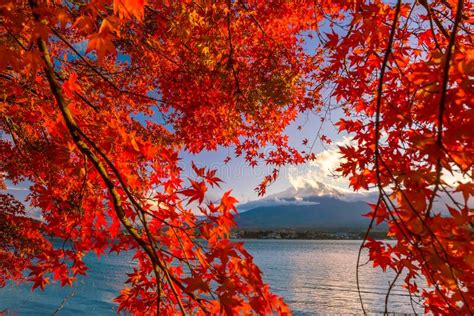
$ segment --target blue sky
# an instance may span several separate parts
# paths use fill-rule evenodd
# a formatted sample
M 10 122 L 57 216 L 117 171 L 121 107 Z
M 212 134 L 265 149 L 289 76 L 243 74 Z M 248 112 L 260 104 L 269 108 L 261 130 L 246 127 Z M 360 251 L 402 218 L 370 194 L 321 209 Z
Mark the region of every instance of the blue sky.
M 252 168 L 246 163 L 242 157 L 233 157 L 233 148 L 221 148 L 216 151 L 205 151 L 196 155 L 183 151 L 181 155 L 180 166 L 183 170 L 185 176 L 194 177 L 191 165 L 193 161 L 198 166 L 204 166 L 217 170 L 217 176 L 223 180 L 221 188 L 209 191 L 208 200 L 218 200 L 224 191 L 232 190 L 234 196 L 242 203 L 258 199 L 260 199 L 255 189 L 265 176 L 271 173 L 273 167 L 260 164 Z M 295 186 L 295 182 L 302 181 L 309 183 L 313 181 L 334 182 L 329 176 L 334 166 L 334 159 L 337 159 L 335 145 L 323 145 L 317 138 L 312 152 L 318 153 L 316 162 L 307 163 L 298 167 L 290 166 L 283 167 L 280 171 L 280 175 L 276 182 L 270 185 L 267 190 L 267 195 L 283 191 L 289 187 Z M 301 114 L 286 130 L 290 145 L 300 150 L 308 150 L 308 146 L 303 146 L 302 141 L 307 137 L 309 145 L 315 140 L 317 132 L 321 125 L 320 117 L 310 112 Z M 19 199 L 23 201 L 28 193 L 29 182 L 14 186 L 7 181 L 8 191 Z M 321 132 L 336 142 L 342 139 L 333 125 L 328 120 L 322 127 Z M 225 165 L 224 161 L 229 155 L 233 158 Z M 337 181 L 333 184 L 346 187 Z M 336 118 L 338 113 L 334 112 L 332 117 Z M 297 126 L 303 126 L 299 131 Z
M 192 155 L 188 153 L 183 153 L 182 156 L 181 166 L 184 170 L 186 174 L 192 175 L 191 164 L 192 160 L 198 165 L 203 165 L 217 169 L 217 175 L 225 182 L 222 186 L 223 191 L 232 189 L 234 196 L 242 203 L 259 198 L 255 189 L 265 176 L 271 173 L 274 168 L 271 166 L 259 165 L 253 168 L 249 167 L 242 157 L 233 158 L 227 165 L 223 163 L 224 159 L 228 156 L 232 156 L 233 152 L 231 148 L 222 148 L 213 152 L 204 152 L 197 155 Z M 317 133 L 321 125 L 320 117 L 322 114 L 317 115 L 311 112 L 300 113 L 296 120 L 287 128 L 286 133 L 289 137 L 289 145 L 300 150 L 307 150 L 315 142 L 311 152 L 319 153 L 335 147 L 333 146 L 324 146 L 317 138 Z M 267 188 L 267 195 L 285 190 L 293 184 L 290 182 L 291 174 L 294 169 L 290 166 L 286 166 L 280 170 L 280 175 L 277 181 Z M 320 134 L 324 134 L 335 142 L 339 141 L 343 138 L 337 131 L 331 122 L 327 119 L 320 130 Z M 319 40 L 317 36 L 309 37 L 303 34 L 305 42 L 303 47 L 306 53 L 313 55 Z M 309 164 L 297 167 L 299 175 L 303 177 L 310 176 L 314 168 Z M 341 111 L 336 110 L 329 114 L 335 123 L 341 115 Z M 329 25 L 322 24 L 319 29 L 321 33 L 329 32 Z M 302 146 L 303 139 L 308 139 L 309 146 Z M 215 192 L 217 198 L 220 192 Z M 297 127 L 302 126 L 301 131 Z
M 221 185 L 222 189 L 210 193 L 210 199 L 218 198 L 224 191 L 232 190 L 234 195 L 242 203 L 259 198 L 255 189 L 265 176 L 271 173 L 273 166 L 259 165 L 253 168 L 248 165 L 242 157 L 233 157 L 233 148 L 221 148 L 216 151 L 202 153 L 195 155 L 182 151 L 180 165 L 183 169 L 185 176 L 192 176 L 191 162 L 194 161 L 197 165 L 206 166 L 217 170 L 217 175 L 225 182 Z M 296 121 L 287 128 L 286 133 L 289 137 L 289 144 L 299 150 L 308 150 L 310 146 L 302 146 L 303 139 L 308 139 L 308 145 L 314 144 L 312 151 L 316 153 L 324 151 L 332 153 L 315 137 L 321 125 L 320 116 L 310 112 L 301 113 Z M 279 192 L 291 186 L 291 173 L 296 169 L 290 166 L 280 168 L 280 176 L 277 181 L 268 187 L 267 194 Z M 331 122 L 327 119 L 320 131 L 334 141 L 341 139 Z M 10 192 L 22 199 L 27 193 L 28 182 L 14 187 L 8 182 Z M 318 41 L 317 37 L 311 39 L 303 35 L 305 39 L 304 49 L 309 54 L 313 53 Z M 306 164 L 297 168 L 299 177 L 310 177 L 315 165 Z M 146 118 L 139 115 L 135 117 L 140 121 L 147 119 L 154 121 L 162 121 L 161 117 L 155 116 Z M 334 122 L 341 115 L 340 111 L 332 111 L 331 116 Z M 78 44 L 76 48 L 83 53 L 87 44 L 83 42 Z M 130 61 L 127 56 L 119 55 L 117 61 Z M 319 30 L 323 33 L 329 31 L 328 26 L 322 26 Z M 231 156 L 232 160 L 224 165 L 224 160 L 227 156 Z M 296 127 L 302 126 L 301 131 Z
M 248 165 L 241 156 L 233 159 L 225 165 L 224 160 L 228 155 L 232 156 L 233 152 L 231 148 L 223 148 L 212 152 L 203 152 L 197 155 L 192 155 L 188 153 L 184 152 L 180 164 L 186 175 L 192 175 L 191 162 L 193 161 L 198 165 L 210 167 L 217 170 L 217 176 L 221 178 L 224 182 L 222 186 L 223 191 L 232 189 L 234 196 L 241 202 L 257 199 L 258 195 L 255 190 L 259 183 L 263 180 L 264 176 L 270 174 L 273 169 L 273 166 L 259 165 L 253 168 Z M 321 124 L 319 116 L 310 112 L 305 113 L 301 113 L 295 122 L 288 127 L 286 132 L 289 137 L 289 144 L 300 150 L 304 150 L 308 151 L 308 146 L 302 146 L 303 139 L 309 139 L 308 144 L 311 145 Z M 290 174 L 294 173 L 295 169 L 290 166 L 286 166 L 280 170 L 280 178 L 268 188 L 267 194 L 277 193 L 291 186 L 290 179 Z M 338 134 L 336 128 L 327 120 L 320 131 L 334 141 L 342 140 L 342 136 Z M 334 146 L 324 146 L 317 138 L 312 152 L 329 152 Z M 307 164 L 298 167 L 299 176 L 305 176 L 306 170 L 308 177 L 313 169 L 313 164 Z M 339 115 L 336 111 L 332 116 L 335 118 Z M 302 126 L 301 131 L 296 127 Z M 216 190 L 215 194 L 220 194 Z

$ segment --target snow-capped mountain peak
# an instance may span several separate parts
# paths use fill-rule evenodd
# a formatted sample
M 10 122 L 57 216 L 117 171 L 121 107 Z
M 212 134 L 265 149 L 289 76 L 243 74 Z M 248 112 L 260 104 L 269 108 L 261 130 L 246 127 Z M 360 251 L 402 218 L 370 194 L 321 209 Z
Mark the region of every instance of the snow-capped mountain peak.
M 333 185 L 315 181 L 316 182 L 309 183 L 296 187 L 291 187 L 281 192 L 270 195 L 262 199 L 252 201 L 238 205 L 238 209 L 241 211 L 246 211 L 258 207 L 265 207 L 281 205 L 313 205 L 318 204 L 318 197 L 329 197 L 344 201 L 372 201 L 374 195 L 372 192 L 360 193 L 355 193 L 346 189 L 340 188 Z

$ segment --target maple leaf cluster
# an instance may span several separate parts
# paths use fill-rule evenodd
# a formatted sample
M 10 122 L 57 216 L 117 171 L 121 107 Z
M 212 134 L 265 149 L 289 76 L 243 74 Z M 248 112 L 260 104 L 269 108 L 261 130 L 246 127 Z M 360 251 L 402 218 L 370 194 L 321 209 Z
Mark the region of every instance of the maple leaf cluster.
M 87 268 L 82 259 L 86 253 L 133 251 L 137 263 L 117 299 L 119 310 L 136 314 L 171 313 L 214 314 L 289 314 L 286 305 L 264 285 L 261 272 L 241 244 L 228 240 L 237 201 L 228 191 L 216 202 L 207 198 L 207 190 L 220 184 L 216 171 L 194 166 L 195 178 L 185 179 L 178 164 L 181 151 L 195 153 L 227 146 L 253 166 L 261 162 L 275 167 L 258 188 L 261 195 L 278 174 L 279 166 L 303 163 L 314 156 L 291 147 L 284 129 L 303 111 L 321 112 L 336 102 L 346 116 L 337 123 L 341 131 L 352 134 L 355 145 L 339 148 L 344 157 L 338 172 L 348 177 L 354 190 L 376 187 L 381 195 L 370 215 L 374 224 L 387 223 L 396 246 L 368 239 L 363 242 L 375 266 L 406 273 L 405 285 L 413 295 L 422 295 L 426 309 L 436 313 L 473 313 L 472 213 L 467 204 L 474 191 L 471 182 L 448 184 L 443 176 L 451 172 L 473 178 L 472 120 L 474 55 L 472 45 L 472 2 L 442 1 L 388 4 L 381 1 L 280 1 L 269 4 L 263 1 L 174 1 L 100 0 L 86 1 L 0 0 L 0 178 L 1 183 L 30 183 L 28 204 L 41 211 L 41 221 L 34 221 L 26 215 L 24 206 L 7 194 L 0 195 L 0 233 L 7 237 L 0 242 L 0 286 L 11 279 L 30 282 L 41 288 L 54 281 L 69 286 L 78 274 L 86 274 Z M 435 208 L 435 199 L 442 192 L 463 194 L 464 203 L 455 200 L 447 216 Z M 65 242 L 60 248 L 43 236 L 52 236 Z M 420 277 L 428 282 L 428 289 L 416 285 Z M 304 48 L 309 39 L 315 46 L 314 52 Z
M 0 49 L 1 181 L 29 184 L 28 204 L 41 212 L 41 222 L 28 218 L 21 203 L 6 196 L 1 208 L 2 229 L 8 237 L 1 245 L 1 286 L 9 279 L 32 282 L 34 288 L 57 282 L 64 286 L 72 283 L 78 274 L 86 274 L 87 268 L 82 259 L 89 251 L 100 255 L 110 252 L 132 251 L 137 263 L 116 300 L 120 311 L 141 314 L 172 314 L 177 312 L 197 314 L 288 313 L 286 305 L 263 282 L 261 272 L 241 244 L 228 240 L 237 201 L 228 191 L 216 202 L 206 196 L 208 188 L 220 185 L 215 170 L 193 166 L 195 178 L 185 179 L 179 165 L 179 153 L 184 150 L 193 153 L 230 146 L 251 165 L 265 163 L 278 167 L 287 163 L 303 163 L 309 156 L 290 147 L 283 131 L 301 110 L 314 107 L 306 93 L 309 83 L 302 79 L 310 69 L 303 67 L 306 56 L 298 41 L 298 33 L 312 26 L 313 9 L 302 10 L 295 4 L 283 2 L 270 7 L 258 2 L 232 2 L 202 3 L 187 1 L 15 1 L 1 1 Z M 63 246 L 50 242 L 44 235 L 64 241 Z M 12 258 L 22 259 L 14 267 Z
M 396 245 L 366 238 L 362 247 L 367 248 L 374 266 L 393 270 L 398 278 L 404 278 L 404 285 L 412 295 L 421 298 L 427 312 L 446 315 L 472 314 L 474 310 L 473 212 L 469 202 L 473 194 L 473 107 L 474 102 L 473 75 L 474 50 L 472 44 L 473 7 L 470 1 L 420 1 L 413 3 L 399 1 L 395 4 L 353 1 L 353 5 L 341 5 L 329 16 L 337 31 L 336 25 L 345 25 L 345 30 L 328 34 L 328 42 L 320 47 L 320 57 L 328 61 L 313 78 L 318 82 L 330 77 L 331 95 L 341 106 L 346 116 L 337 123 L 339 130 L 353 136 L 351 144 L 340 148 L 343 159 L 338 171 L 350 180 L 351 187 L 355 190 L 376 189 L 379 193 L 379 199 L 367 216 L 372 219 L 368 232 L 376 225 L 386 223 L 389 228 L 388 235 L 396 240 Z M 349 11 L 341 14 L 344 8 Z

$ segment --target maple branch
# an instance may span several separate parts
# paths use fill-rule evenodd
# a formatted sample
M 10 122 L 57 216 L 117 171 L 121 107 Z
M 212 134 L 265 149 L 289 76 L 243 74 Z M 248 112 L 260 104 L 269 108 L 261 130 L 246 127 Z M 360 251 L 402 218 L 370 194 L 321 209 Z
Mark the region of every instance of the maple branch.
M 75 91 L 74 94 L 78 97 L 86 104 L 92 108 L 95 112 L 99 112 L 99 108 L 93 104 L 82 95 L 79 93 Z
M 15 144 L 18 148 L 20 152 L 20 150 L 18 146 L 19 142 L 16 141 L 15 136 L 15 135 L 26 145 L 31 149 L 37 151 L 41 151 L 41 149 L 39 145 L 33 142 L 28 139 L 28 136 L 25 135 L 24 131 L 19 125 L 12 121 L 10 117 L 6 116 L 2 117 L 2 118 L 10 132 L 10 133 Z
M 150 213 L 146 211 L 135 198 L 128 188 L 128 186 L 123 179 L 119 171 L 114 164 L 102 150 L 97 146 L 93 140 L 89 137 L 79 128 L 77 128 L 77 131 L 104 160 L 109 167 L 112 171 L 118 180 L 122 188 L 131 202 L 135 210 L 139 216 L 139 218 L 145 228 L 145 232 L 151 245 L 156 244 L 154 239 L 146 228 L 146 221 L 144 218 L 144 213 Z M 172 281 L 178 285 L 179 288 L 199 304 L 201 309 L 205 312 L 207 312 L 206 308 L 201 303 L 199 298 L 191 292 L 187 291 L 185 287 L 175 278 L 171 275 L 169 275 L 168 269 L 165 264 L 159 258 L 153 246 L 149 248 L 153 253 L 157 264 L 160 269 L 164 271 L 166 277 L 167 273 Z M 171 227 L 174 226 L 162 219 L 160 219 L 161 222 Z M 170 283 L 173 292 L 175 292 L 174 285 Z M 157 275 L 157 280 L 159 279 Z
M 9 35 L 13 38 L 16 43 L 26 51 L 28 51 L 28 49 L 15 35 L 11 32 L 7 26 L 4 26 L 6 29 Z
M 400 12 L 401 4 L 401 0 L 397 0 L 397 4 L 396 4 L 394 20 L 393 20 L 390 32 L 389 39 L 382 63 L 381 71 L 378 86 L 377 92 L 376 107 L 375 130 L 375 135 L 374 139 L 375 147 L 375 165 L 377 181 L 377 185 L 380 191 L 382 187 L 381 183 L 381 179 L 379 169 L 379 163 L 380 153 L 379 149 L 380 129 L 380 117 L 381 107 L 383 92 L 383 87 L 384 81 L 385 71 L 392 48 L 393 43 L 395 35 L 396 27 L 398 20 Z
M 396 282 L 401 274 L 403 270 L 401 269 L 399 269 L 396 273 L 396 275 L 390 284 L 385 297 L 384 310 L 384 315 L 388 315 L 388 306 L 390 294 Z
M 467 39 L 472 45 L 473 41 L 472 36 L 474 34 L 472 30 L 466 28 L 461 21 L 459 25 L 459 28 L 463 30 L 466 34 L 470 35 Z M 446 13 L 435 8 L 432 8 L 432 11 L 437 13 L 452 23 L 454 23 L 454 22 Z M 465 15 L 463 13 L 461 20 L 469 20 L 469 18 Z M 450 8 L 449 4 L 448 3 L 444 3 L 449 7 Z M 469 25 L 472 26 L 472 23 Z
M 56 36 L 68 46 L 86 65 L 88 67 L 106 82 L 114 89 L 121 94 L 127 94 L 138 97 L 143 98 L 154 101 L 160 103 L 164 103 L 168 104 L 170 103 L 161 99 L 150 96 L 119 88 L 113 81 L 112 81 L 102 73 L 93 65 L 63 36 L 56 30 L 50 26 L 50 28 Z
M 364 235 L 363 240 L 359 248 L 358 253 L 356 267 L 356 284 L 362 311 L 365 316 L 367 313 L 364 306 L 360 286 L 359 270 L 361 266 L 360 263 L 362 252 L 370 232 L 372 228 L 382 199 L 380 195 L 378 199 L 373 213 L 372 214 L 370 222 L 368 227 Z
M 397 0 L 394 17 L 390 31 L 389 39 L 382 64 L 378 87 L 377 92 L 376 107 L 375 130 L 374 140 L 375 146 L 375 163 L 374 161 L 379 195 L 379 199 L 378 203 L 371 220 L 369 227 L 370 228 L 375 218 L 377 209 L 378 209 L 383 189 L 381 181 L 379 162 L 380 156 L 379 146 L 380 132 L 380 117 L 383 89 L 385 71 L 392 48 L 401 7 L 401 0 Z M 364 314 L 366 314 L 365 309 L 364 311 L 362 300 L 360 294 L 361 304 Z M 359 258 L 360 256 L 361 248 L 359 251 Z M 366 233 L 368 236 L 369 228 Z M 360 260 L 358 257 L 358 262 Z
M 153 263 L 156 276 L 158 291 L 162 291 L 159 284 L 160 279 L 156 267 L 157 266 L 163 271 L 173 293 L 183 314 L 186 315 L 183 304 L 174 286 L 176 284 L 184 292 L 197 302 L 206 313 L 206 309 L 202 304 L 200 299 L 190 292 L 173 276 L 169 272 L 167 267 L 159 258 L 153 246 L 147 245 L 141 238 L 136 230 L 128 220 L 122 207 L 120 197 L 100 160 L 95 155 L 80 138 L 83 137 L 99 154 L 106 162 L 118 179 L 122 187 L 138 213 L 141 221 L 145 228 L 145 232 L 150 243 L 153 244 L 154 240 L 146 226 L 146 222 L 143 217 L 145 211 L 132 195 L 119 172 L 110 160 L 90 138 L 85 135 L 75 122 L 67 106 L 66 102 L 62 96 L 60 88 L 54 77 L 54 70 L 44 40 L 39 39 L 40 47 L 47 65 L 47 76 L 54 95 L 60 107 L 74 141 L 78 147 L 86 156 L 91 158 L 92 162 L 105 182 L 113 198 L 114 207 L 119 218 L 127 230 L 147 253 Z M 157 300 L 158 304 L 161 302 L 160 293 Z
M 396 28 L 401 6 L 401 0 L 398 0 L 396 6 L 394 19 L 391 27 L 388 44 L 383 59 L 377 92 L 376 107 L 375 130 L 375 164 L 374 162 L 376 172 L 377 186 L 379 190 L 379 195 L 386 195 L 381 182 L 380 167 L 380 160 L 383 164 L 383 160 L 381 158 L 379 146 L 380 132 L 380 119 L 381 107 L 383 92 L 383 87 L 385 71 L 392 48 L 393 42 L 395 35 Z M 437 241 L 437 239 L 435 235 L 423 221 L 423 223 L 428 229 Z M 420 255 L 424 258 L 424 256 L 420 249 L 415 244 L 415 249 L 419 250 Z M 394 217 L 391 211 L 389 211 L 390 216 L 392 216 L 396 224 L 399 222 Z M 450 308 L 451 307 L 443 293 L 441 297 L 443 297 Z M 395 211 L 396 209 L 389 197 L 388 199 L 389 203 L 391 203 Z M 418 212 L 414 208 L 414 213 L 419 216 Z M 386 200 L 383 199 L 385 205 L 388 206 Z M 403 224 L 408 231 L 408 229 L 402 220 Z M 446 250 L 440 244 L 442 250 Z M 389 171 L 386 166 L 385 165 L 385 170 Z M 446 260 L 449 260 L 446 253 Z M 442 293 L 439 289 L 438 288 L 438 293 Z M 437 284 L 433 282 L 436 287 L 437 289 Z M 463 294 L 461 290 L 460 292 L 463 297 Z M 392 176 L 394 180 L 396 179 Z M 408 203 L 410 203 L 408 199 Z M 448 264 L 452 268 L 451 265 Z
M 415 308 L 413 304 L 414 301 L 412 295 L 411 291 L 408 291 L 409 294 L 410 304 L 411 307 L 414 315 L 417 316 L 418 314 L 416 312 Z M 420 303 L 416 302 L 415 303 L 419 304 Z
M 427 3 L 426 0 L 419 0 L 419 3 L 423 5 L 425 8 L 428 14 L 429 22 L 432 35 L 435 45 L 435 46 L 440 52 L 442 51 L 437 39 L 436 33 L 434 29 L 433 20 L 432 10 L 431 9 Z M 435 16 L 436 21 L 439 22 L 436 18 Z M 441 29 L 444 30 L 444 29 L 445 28 Z
M 65 297 L 63 299 L 58 307 L 51 314 L 51 316 L 53 316 L 55 315 L 63 309 L 67 301 L 75 295 L 75 290 L 72 291 L 72 292 Z
M 445 294 L 441 291 L 433 275 L 432 269 L 430 267 L 427 263 L 426 257 L 423 253 L 418 244 L 419 240 L 416 239 L 416 234 L 415 234 L 409 230 L 405 222 L 401 218 L 397 208 L 391 200 L 389 195 L 382 188 L 382 200 L 388 211 L 388 213 L 398 230 L 402 233 L 403 237 L 407 240 L 409 244 L 413 246 L 418 253 L 422 260 L 423 261 L 419 261 L 420 265 L 424 265 L 428 274 L 427 277 L 434 286 L 437 292 L 440 293 L 443 299 L 449 308 L 454 312 L 456 311 L 449 303 L 447 298 Z M 399 221 L 395 216 L 392 212 L 396 212 L 399 219 Z M 409 232 L 412 234 L 408 236 L 405 231 Z M 389 204 L 391 205 L 392 209 L 391 211 Z M 403 230 L 400 224 L 400 222 L 403 226 Z
M 2 117 L 2 119 L 5 123 L 6 126 L 10 132 L 11 137 L 16 149 L 17 149 L 21 157 L 25 158 L 25 155 L 22 150 L 20 146 L 16 136 L 15 127 L 11 121 L 8 117 Z
M 449 198 L 458 209 L 460 211 L 462 210 L 463 206 L 463 205 L 454 199 L 452 195 L 446 188 L 443 184 L 440 184 L 440 186 L 445 193 L 446 193 Z
M 252 14 L 247 15 L 251 18 L 251 19 L 257 26 L 261 32 L 264 36 L 265 37 L 267 37 L 275 43 L 276 43 L 276 41 L 273 37 L 269 36 L 260 23 Z M 242 0 L 238 0 L 239 2 L 245 10 L 245 11 L 249 12 L 249 8 L 246 5 Z
M 122 204 L 120 196 L 101 161 L 98 158 L 81 139 L 81 132 L 74 119 L 61 92 L 61 88 L 56 80 L 52 61 L 45 40 L 39 37 L 37 41 L 45 64 L 45 72 L 52 92 L 60 108 L 63 117 L 73 140 L 79 149 L 85 156 L 89 157 L 105 183 L 111 195 L 115 210 L 118 217 L 124 226 L 137 242 L 147 253 L 155 268 L 155 273 L 157 273 L 156 265 L 163 271 L 173 293 L 183 314 L 186 315 L 183 304 L 174 286 L 174 282 L 168 270 L 158 257 L 154 249 L 145 243 L 126 216 Z M 36 5 L 34 0 L 29 0 L 30 6 L 35 9 Z M 40 21 L 37 13 L 32 13 L 36 21 Z M 157 274 L 157 284 L 159 282 L 159 278 Z
M 441 32 L 445 37 L 447 39 L 451 37 L 449 35 L 437 17 L 432 14 L 432 11 L 427 1 L 428 0 L 418 0 L 418 1 L 427 11 L 430 22 L 432 34 L 433 34 L 434 40 L 438 48 L 440 48 L 436 38 L 432 24 L 433 20 L 435 20 L 434 21 Z
M 91 146 L 103 159 L 112 171 L 115 176 L 118 180 L 121 186 L 134 207 L 134 208 L 137 213 L 148 214 L 160 221 L 168 226 L 183 229 L 182 227 L 178 227 L 164 220 L 157 217 L 153 214 L 145 210 L 137 200 L 129 189 L 128 186 L 119 171 L 114 164 L 106 154 L 96 145 L 94 141 L 81 130 L 79 129 L 78 131 L 81 135 Z
M 381 183 L 380 168 L 380 160 L 383 164 L 383 160 L 381 158 L 379 149 L 380 129 L 380 120 L 381 104 L 383 92 L 383 83 L 384 79 L 385 69 L 387 65 L 389 56 L 391 52 L 396 29 L 396 25 L 398 20 L 399 15 L 401 6 L 401 0 L 398 0 L 395 11 L 395 15 L 390 32 L 388 46 L 385 52 L 381 70 L 377 92 L 376 109 L 375 134 L 375 165 L 377 182 L 377 186 L 379 190 L 379 195 L 381 195 L 383 200 L 384 204 L 388 207 L 387 201 L 382 197 L 387 195 L 389 203 L 391 203 L 393 208 L 396 210 L 396 208 L 393 204 L 388 196 L 385 192 Z M 388 212 L 392 217 L 397 226 L 398 222 L 390 211 Z M 421 256 L 424 257 L 422 253 L 414 243 L 415 249 L 419 250 Z M 403 221 L 402 222 L 407 231 L 409 231 Z M 408 241 L 410 238 L 403 233 Z M 389 171 L 386 166 L 385 167 L 386 170 Z M 443 294 L 443 298 L 447 301 Z
M 437 131 L 437 137 L 436 142 L 439 149 L 443 148 L 443 121 L 446 104 L 447 93 L 449 78 L 449 70 L 451 62 L 452 57 L 453 49 L 455 45 L 455 39 L 458 25 L 462 17 L 463 0 L 458 0 L 456 15 L 446 53 L 446 58 L 443 71 L 443 77 L 441 94 L 438 112 Z M 441 156 L 439 156 L 436 163 L 436 174 L 435 187 L 432 193 L 426 213 L 426 216 L 429 217 L 433 204 L 435 198 L 440 185 L 442 168 L 441 161 Z
M 423 227 L 427 230 L 434 240 L 439 246 L 444 256 L 444 259 L 449 268 L 450 272 L 452 276 L 455 280 L 456 286 L 464 302 L 470 311 L 471 308 L 466 299 L 464 293 L 459 286 L 456 275 L 454 271 L 447 252 L 445 248 L 440 241 L 437 235 L 433 231 L 429 225 L 425 222 L 425 218 L 422 217 L 410 201 L 402 189 L 400 184 L 382 158 L 381 163 L 383 164 L 391 179 L 394 181 L 396 189 L 400 192 L 407 203 L 409 207 L 415 215 L 420 221 L 423 225 Z M 395 210 L 399 218 L 405 229 L 415 235 L 414 233 L 409 230 L 405 223 L 400 216 L 397 208 L 394 204 L 390 199 L 386 193 L 385 194 L 394 211 Z M 449 307 L 455 311 L 449 304 L 445 296 L 439 289 L 435 281 L 431 282 L 434 284 L 439 293 L 442 293 L 443 298 L 446 302 Z M 432 247 L 440 259 L 442 259 L 433 243 Z M 421 251 L 420 250 L 420 255 L 421 255 L 429 272 L 429 267 L 426 265 L 426 261 Z M 391 212 L 389 212 L 396 224 L 397 223 L 396 219 Z M 418 246 L 413 245 L 417 248 L 418 251 Z
M 232 6 L 231 5 L 231 1 L 233 0 L 229 0 L 228 3 L 228 8 L 229 12 L 227 14 L 227 30 L 228 34 L 229 50 L 229 55 L 228 66 L 231 68 L 236 87 L 236 93 L 239 94 L 241 93 L 239 80 L 235 69 L 234 64 L 233 58 L 234 50 L 232 42 L 231 27 L 231 18 L 230 14 Z
M 56 29 L 51 26 L 49 26 L 49 27 L 56 36 L 62 41 L 80 58 L 88 67 L 116 90 L 120 90 L 120 89 L 117 85 L 104 75 L 95 67 L 84 57 L 82 55 L 72 44 L 59 33 Z

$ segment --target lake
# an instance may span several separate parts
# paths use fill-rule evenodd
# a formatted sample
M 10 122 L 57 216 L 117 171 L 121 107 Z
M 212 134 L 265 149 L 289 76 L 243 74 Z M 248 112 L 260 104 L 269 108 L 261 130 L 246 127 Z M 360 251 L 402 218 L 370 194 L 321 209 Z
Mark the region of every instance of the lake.
M 264 273 L 264 278 L 270 285 L 274 292 L 284 297 L 295 315 L 313 315 L 361 313 L 360 304 L 356 287 L 355 273 L 358 248 L 361 241 L 341 240 L 243 240 L 246 247 Z M 100 262 L 93 256 L 86 257 L 90 269 L 87 277 L 80 278 L 73 288 L 60 288 L 56 286 L 47 287 L 43 293 L 39 290 L 32 292 L 30 285 L 10 286 L 0 289 L 0 310 L 5 309 L 20 315 L 51 315 L 61 304 L 65 296 L 73 292 L 57 315 L 78 315 L 82 314 L 107 315 L 115 315 L 116 306 L 112 301 L 122 287 L 124 281 L 133 264 L 129 254 L 100 257 Z M 386 290 L 393 275 L 371 267 L 371 263 L 361 268 L 361 291 L 367 311 L 373 313 L 383 313 Z M 395 286 L 390 297 L 389 312 L 404 313 L 413 313 L 407 291 L 400 286 Z

